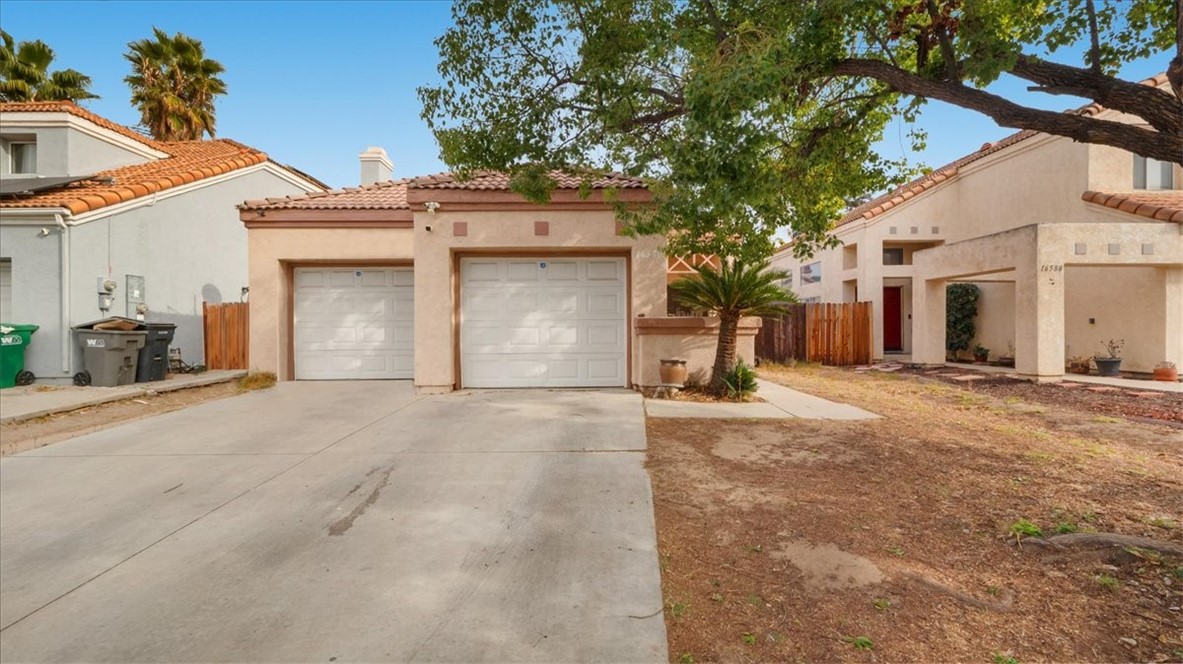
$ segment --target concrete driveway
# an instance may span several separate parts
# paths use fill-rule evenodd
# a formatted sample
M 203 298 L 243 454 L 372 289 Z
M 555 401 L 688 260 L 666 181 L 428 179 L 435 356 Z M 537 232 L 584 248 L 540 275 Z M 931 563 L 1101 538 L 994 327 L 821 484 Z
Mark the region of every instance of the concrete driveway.
M 0 460 L 0 659 L 7 661 L 665 661 L 667 657 L 649 480 L 643 468 L 645 435 L 641 398 L 628 391 L 488 391 L 419 398 L 407 382 L 283 383 L 273 390 L 222 400 L 103 431 Z

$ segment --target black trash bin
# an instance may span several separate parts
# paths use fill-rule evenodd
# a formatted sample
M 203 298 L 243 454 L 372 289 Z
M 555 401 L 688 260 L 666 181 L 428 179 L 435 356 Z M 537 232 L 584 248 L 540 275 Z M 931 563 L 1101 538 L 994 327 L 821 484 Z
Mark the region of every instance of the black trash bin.
M 135 382 L 147 382 L 164 380 L 166 375 L 169 363 L 169 347 L 174 337 L 176 325 L 171 323 L 145 323 L 147 336 L 144 347 L 139 350 Z

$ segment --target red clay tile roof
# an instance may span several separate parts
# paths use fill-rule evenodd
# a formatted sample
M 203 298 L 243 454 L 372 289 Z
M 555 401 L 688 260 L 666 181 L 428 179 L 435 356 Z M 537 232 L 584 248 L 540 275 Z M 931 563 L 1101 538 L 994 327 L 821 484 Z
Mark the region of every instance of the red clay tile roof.
M 1130 193 L 1111 194 L 1087 190 L 1081 197 L 1084 201 L 1156 220 L 1169 221 L 1183 224 L 1183 190 L 1165 190 L 1163 191 L 1142 191 Z
M 162 143 L 173 157 L 98 172 L 92 179 L 17 198 L 6 198 L 0 201 L 0 208 L 66 208 L 73 216 L 182 185 L 267 161 L 267 156 L 263 153 L 226 139 L 208 141 Z
M 442 173 L 303 195 L 247 201 L 238 207 L 242 210 L 314 209 L 324 210 L 399 209 L 409 209 L 406 191 L 414 189 L 438 189 L 498 191 L 509 190 L 509 176 L 503 173 L 483 172 L 468 180 L 462 181 L 450 173 Z M 593 188 L 644 188 L 645 184 L 640 180 L 613 173 L 593 181 Z M 560 189 L 576 189 L 580 187 L 580 177 L 568 174 L 553 173 Z
M 309 209 L 320 210 L 398 209 L 409 209 L 406 198 L 408 179 L 402 179 L 395 181 L 386 181 L 358 187 L 353 187 L 279 198 L 270 198 L 255 200 L 248 200 L 238 207 L 242 210 Z
M 1031 130 L 1023 130 L 992 143 L 986 143 L 977 151 L 936 169 L 925 175 L 860 205 L 847 213 L 834 225 L 838 227 L 859 220 L 869 220 L 955 176 L 960 168 L 1042 133 Z M 1098 104 L 1094 103 L 1066 112 L 1071 114 L 1089 116 L 1096 115 L 1105 109 Z M 1142 85 L 1160 87 L 1167 82 L 1166 73 L 1161 73 L 1153 77 L 1140 81 Z
M 65 112 L 91 122 L 99 126 L 137 141 L 155 149 L 167 152 L 163 144 L 128 127 L 113 122 L 95 114 L 69 101 L 56 101 L 38 102 L 8 102 L 0 103 L 0 114 L 14 112 Z
M 157 141 L 87 111 L 70 102 L 15 102 L 0 104 L 0 112 L 67 112 L 167 153 L 169 157 L 98 172 L 93 178 L 46 191 L 0 200 L 0 208 L 65 208 L 73 215 L 80 214 L 268 161 L 265 153 L 228 139 L 201 141 L 167 142 Z
M 468 180 L 461 180 L 451 173 L 443 173 L 413 178 L 408 186 L 413 189 L 450 189 L 508 191 L 510 177 L 507 173 L 487 171 L 478 173 Z M 624 189 L 642 189 L 647 187 L 642 180 L 617 173 L 609 173 L 592 181 L 591 185 L 593 189 L 619 188 Z M 555 171 L 549 174 L 557 183 L 558 189 L 581 189 L 582 179 L 577 175 Z

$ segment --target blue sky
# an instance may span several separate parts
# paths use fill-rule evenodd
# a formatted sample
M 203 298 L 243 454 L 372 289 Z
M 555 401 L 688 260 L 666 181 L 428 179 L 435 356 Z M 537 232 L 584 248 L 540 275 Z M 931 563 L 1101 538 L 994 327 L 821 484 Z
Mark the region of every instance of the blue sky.
M 415 89 L 438 80 L 435 40 L 451 23 L 449 1 L 351 2 L 85 2 L 0 0 L 0 25 L 18 40 L 42 39 L 57 51 L 56 68 L 76 68 L 94 79 L 93 91 L 103 98 L 86 103 L 89 109 L 122 124 L 138 123 L 124 80 L 129 68 L 122 56 L 128 42 L 150 36 L 152 26 L 202 39 L 208 55 L 224 64 L 230 94 L 218 101 L 218 134 L 256 147 L 337 187 L 357 184 L 357 154 L 372 144 L 386 148 L 395 164 L 396 175 L 420 175 L 444 170 L 433 138 L 419 115 L 421 109 Z M 919 123 L 928 130 L 928 147 L 920 154 L 910 154 L 903 122 L 895 122 L 882 143 L 883 153 L 894 158 L 906 153 L 911 160 L 937 167 L 1012 132 L 973 112 L 930 102 Z M 1026 93 L 1024 81 L 1003 80 L 991 89 L 1002 94 L 1030 99 L 1046 108 L 1063 109 L 1081 105 L 1081 100 Z M 1166 56 L 1128 65 L 1121 76 L 1137 80 L 1165 69 Z M 1062 54 L 1055 59 L 1078 64 L 1078 54 Z

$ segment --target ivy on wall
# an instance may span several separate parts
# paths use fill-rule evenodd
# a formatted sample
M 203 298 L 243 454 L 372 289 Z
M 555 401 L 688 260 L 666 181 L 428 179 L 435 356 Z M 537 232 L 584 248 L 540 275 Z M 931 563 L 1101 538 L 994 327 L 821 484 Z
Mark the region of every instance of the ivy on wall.
M 964 283 L 956 283 L 947 285 L 946 298 L 947 318 L 946 341 L 946 348 L 956 358 L 961 351 L 968 350 L 976 332 L 975 323 L 977 312 L 977 305 L 980 295 L 980 288 L 974 284 Z

